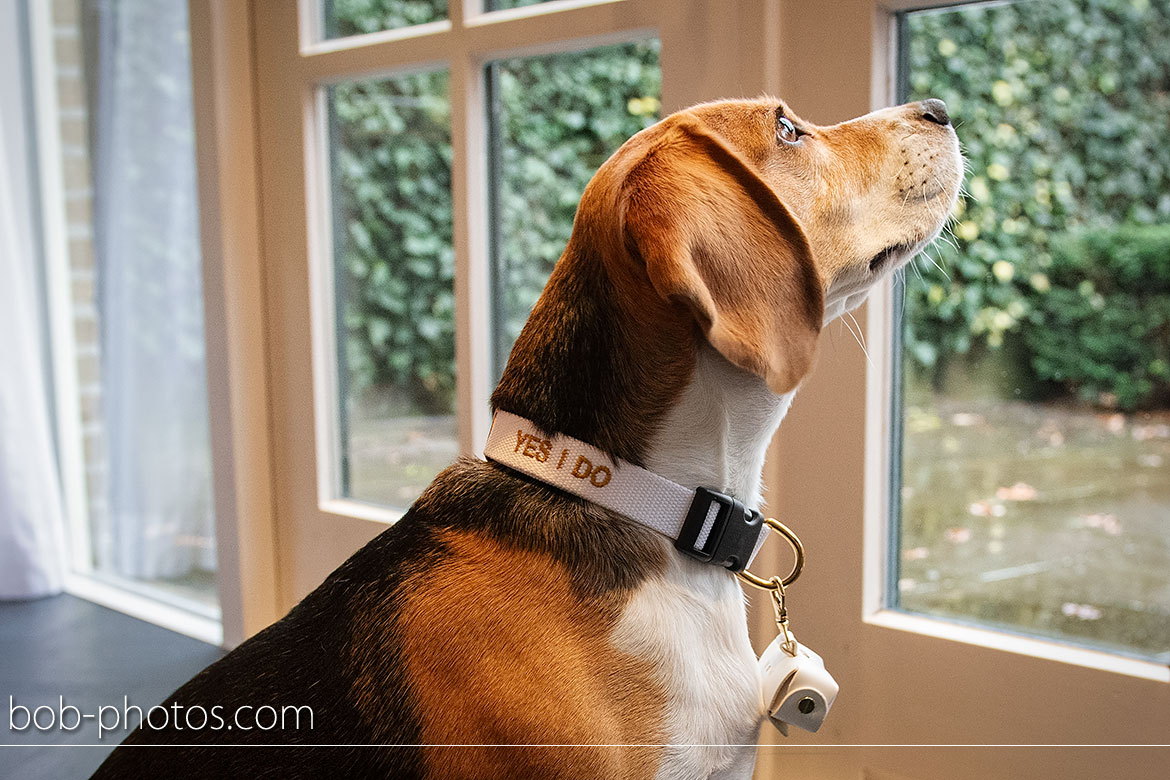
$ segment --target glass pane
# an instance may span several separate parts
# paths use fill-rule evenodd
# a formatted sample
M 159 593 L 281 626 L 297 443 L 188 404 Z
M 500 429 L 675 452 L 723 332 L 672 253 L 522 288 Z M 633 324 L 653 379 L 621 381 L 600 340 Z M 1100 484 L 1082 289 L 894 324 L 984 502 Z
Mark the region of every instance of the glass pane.
M 553 1 L 551 0 L 484 0 L 484 11 L 492 11 L 516 8 L 534 5 Z
M 323 37 L 328 39 L 345 37 L 407 27 L 447 19 L 447 0 L 322 0 L 321 8 Z
M 897 605 L 912 610 L 1170 660 L 1170 251 L 1170 147 L 1165 141 L 1170 105 L 1170 5 L 1164 0 L 1046 0 L 911 14 L 904 18 L 908 98 L 941 97 L 948 103 L 969 160 L 967 191 L 954 213 L 953 237 L 905 278 L 903 362 L 904 427 Z
M 569 238 L 577 203 L 592 174 L 627 138 L 659 119 L 661 87 L 658 40 L 653 39 L 573 53 L 496 61 L 488 67 L 491 103 L 493 247 L 494 357 L 498 378 L 513 343 Z
M 409 506 L 439 471 L 451 463 L 457 453 L 454 393 L 454 255 L 452 246 L 451 137 L 447 71 L 338 84 L 328 89 L 331 129 L 332 191 L 340 391 L 341 495 L 400 508 Z
M 127 3 L 86 0 L 55 4 L 51 64 L 56 81 L 57 127 L 40 127 L 46 149 L 61 151 L 61 180 L 45 187 L 63 193 L 63 231 L 67 236 L 67 304 L 52 307 L 46 315 L 72 332 L 75 354 L 56 357 L 71 362 L 76 384 L 62 371 L 60 391 L 75 396 L 57 412 L 78 418 L 56 423 L 64 436 L 77 429 L 80 439 L 59 448 L 66 484 L 82 484 L 85 522 L 70 540 L 80 572 L 121 588 L 217 618 L 215 525 L 210 454 L 202 286 L 187 7 L 185 0 Z M 65 459 L 78 450 L 80 463 Z

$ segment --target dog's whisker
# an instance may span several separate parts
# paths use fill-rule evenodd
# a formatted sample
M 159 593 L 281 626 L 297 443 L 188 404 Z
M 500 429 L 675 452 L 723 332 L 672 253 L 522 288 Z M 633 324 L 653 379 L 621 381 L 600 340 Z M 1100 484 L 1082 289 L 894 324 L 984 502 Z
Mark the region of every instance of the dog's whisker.
M 927 250 L 929 248 L 924 248 L 921 254 L 928 259 L 933 266 L 939 270 L 948 281 L 952 281 L 950 274 L 946 270 Z
M 867 349 L 867 339 L 865 338 L 863 330 L 860 325 L 857 321 L 854 314 L 850 311 L 851 312 L 846 312 L 850 319 L 856 327 L 859 335 L 861 335 L 862 344 L 863 348 Z
M 866 359 L 868 365 L 872 368 L 874 365 L 869 355 L 868 350 L 862 339 L 846 319 L 842 319 L 842 322 L 853 337 L 855 341 L 861 349 Z M 845 313 L 851 318 L 856 325 L 856 321 L 850 312 Z M 860 328 L 859 324 L 857 327 Z
M 909 266 L 914 269 L 915 272 L 918 277 L 919 281 L 925 283 L 925 280 L 921 272 L 916 263 L 910 262 Z
M 863 330 L 851 312 L 846 312 L 856 329 L 856 333 L 852 327 L 849 332 L 854 333 L 854 337 L 862 350 L 868 364 L 871 368 L 875 367 L 868 351 L 867 341 Z

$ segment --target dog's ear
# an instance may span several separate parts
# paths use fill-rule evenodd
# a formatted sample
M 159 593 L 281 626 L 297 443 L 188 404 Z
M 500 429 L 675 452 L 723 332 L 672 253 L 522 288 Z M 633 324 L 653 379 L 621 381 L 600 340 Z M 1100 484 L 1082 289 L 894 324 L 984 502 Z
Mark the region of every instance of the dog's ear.
M 734 364 L 763 378 L 776 394 L 792 391 L 811 368 L 823 316 L 823 292 L 808 242 L 800 226 L 775 193 L 741 157 L 691 117 L 679 117 L 673 122 L 628 171 L 623 188 L 624 228 L 628 248 L 643 261 L 652 286 L 666 299 L 686 302 L 711 344 Z

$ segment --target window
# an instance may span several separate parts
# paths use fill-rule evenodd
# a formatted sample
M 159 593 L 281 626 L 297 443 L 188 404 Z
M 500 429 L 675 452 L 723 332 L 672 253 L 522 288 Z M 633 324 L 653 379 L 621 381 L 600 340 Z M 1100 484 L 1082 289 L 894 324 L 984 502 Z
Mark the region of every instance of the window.
M 323 38 L 338 38 L 397 29 L 434 22 L 441 22 L 447 18 L 447 0 L 322 0 L 320 7 Z
M 202 271 L 196 190 L 187 3 L 177 0 L 145 4 L 71 0 L 29 4 L 32 76 L 37 94 L 36 118 L 42 225 L 59 465 L 66 496 L 75 592 L 133 594 L 178 607 L 217 626 L 219 618 L 203 327 Z
M 493 252 L 492 301 L 494 382 L 500 377 L 512 346 L 570 236 L 577 203 L 593 173 L 625 140 L 659 118 L 661 90 L 658 39 L 647 40 L 544 57 L 502 60 L 489 64 L 490 122 Z
M 433 478 L 457 453 L 454 390 L 454 260 L 452 244 L 451 137 L 447 71 L 431 71 L 386 79 L 344 82 L 328 88 L 337 307 L 341 494 L 345 497 L 403 508 L 409 506 Z
M 965 616 L 925 611 L 898 597 L 897 582 L 909 574 L 900 552 L 925 544 L 900 542 L 896 537 L 911 520 L 909 513 L 898 514 L 903 477 L 890 475 L 904 467 L 893 433 L 903 430 L 902 407 L 891 403 L 899 368 L 909 371 L 893 335 L 912 315 L 891 311 L 905 294 L 909 302 L 933 266 L 922 257 L 906 272 L 906 285 L 881 285 L 857 314 L 868 355 L 853 341 L 846 321 L 833 322 L 823 334 L 817 364 L 781 426 L 770 459 L 769 486 L 777 515 L 801 535 L 808 556 L 804 573 L 790 590 L 790 613 L 796 635 L 818 652 L 842 686 L 842 695 L 816 740 L 826 745 L 990 745 L 1037 743 L 1031 747 L 1006 751 L 989 748 L 837 750 L 841 776 L 978 777 L 1001 774 L 1064 779 L 1104 760 L 1123 774 L 1145 775 L 1152 753 L 1083 752 L 1035 745 L 1163 743 L 1170 677 L 1167 664 L 992 621 L 972 610 Z M 836 4 L 830 25 L 819 2 L 784 3 L 780 25 L 783 78 L 778 91 L 800 115 L 824 124 L 847 119 L 921 93 L 897 88 L 896 64 L 909 56 L 907 25 L 922 17 L 904 16 L 877 1 Z M 962 96 L 944 93 L 971 158 L 990 119 L 975 120 Z M 1065 30 L 1078 28 L 1077 13 L 1060 2 L 1061 23 L 1044 42 L 1020 49 L 1038 57 L 1059 45 Z M 792 750 L 760 751 L 759 773 L 790 771 Z M 976 49 L 1006 45 L 1011 30 L 997 27 Z M 1014 8 L 1001 4 L 964 6 L 950 12 L 975 14 Z M 938 576 L 964 580 L 948 586 L 979 585 L 974 574 L 950 575 L 940 567 Z M 1020 15 L 1037 14 L 1048 2 L 1020 3 Z M 900 0 L 896 9 L 927 8 L 932 2 Z M 953 276 L 960 256 L 941 258 L 931 250 Z M 945 531 L 959 524 L 943 526 L 934 547 L 946 549 Z M 823 771 L 827 759 L 818 753 L 812 772 Z M 771 617 L 763 614 L 755 625 L 762 632 Z M 970 87 L 991 89 L 996 78 Z M 961 61 L 950 64 L 954 73 L 966 67 Z
M 331 492 L 337 496 L 402 512 L 459 452 L 457 379 L 456 346 L 456 269 L 453 230 L 451 73 L 446 68 L 336 82 L 322 88 L 326 107 L 336 341 L 336 470 Z M 659 118 L 661 87 L 657 38 L 540 56 L 491 60 L 484 65 L 485 152 L 490 157 L 491 247 L 491 286 L 476 293 L 491 299 L 491 339 L 484 345 L 485 385 L 497 380 L 512 345 L 569 237 L 577 201 L 596 168 L 628 137 Z M 427 2 L 333 2 L 323 6 L 333 30 L 361 32 L 428 21 Z
M 485 10 L 492 11 L 524 7 L 552 1 L 550 0 L 485 0 Z
M 1170 83 L 1170 20 L 1164 3 L 1054 0 L 909 13 L 901 17 L 904 93 L 911 99 L 941 97 L 949 104 L 971 169 L 948 236 L 915 264 L 894 294 L 900 304 L 902 372 L 894 419 L 901 419 L 899 469 L 892 493 L 898 525 L 893 602 L 902 609 L 1075 642 L 1167 662 L 1170 658 L 1170 265 L 1170 155 L 1164 142 Z
M 275 0 L 253 3 L 248 21 L 255 44 L 255 92 L 265 314 L 274 507 L 280 531 L 257 533 L 275 541 L 280 605 L 289 607 L 351 553 L 399 516 L 452 456 L 480 454 L 490 423 L 489 395 L 513 340 L 567 239 L 577 200 L 596 168 L 631 135 L 669 110 L 723 94 L 761 94 L 769 89 L 765 43 L 775 26 L 756 23 L 765 16 L 754 0 L 716 6 L 696 0 L 557 0 L 545 3 L 456 0 L 427 4 L 437 15 L 415 17 L 416 0 Z M 729 14 L 744 21 L 739 27 L 714 24 Z M 220 138 L 221 149 L 231 149 L 234 138 Z

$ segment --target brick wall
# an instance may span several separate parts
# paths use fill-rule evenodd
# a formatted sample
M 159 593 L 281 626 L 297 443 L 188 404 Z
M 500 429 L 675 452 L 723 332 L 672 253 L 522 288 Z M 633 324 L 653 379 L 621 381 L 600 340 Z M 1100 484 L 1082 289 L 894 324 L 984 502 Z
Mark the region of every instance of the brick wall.
M 93 186 L 89 142 L 89 114 L 87 102 L 81 0 L 52 0 L 54 57 L 60 127 L 60 135 L 72 302 L 72 316 L 77 349 L 76 353 L 90 525 L 95 547 L 102 548 L 99 529 L 105 528 L 107 463 L 102 412 L 102 389 L 93 218 Z

